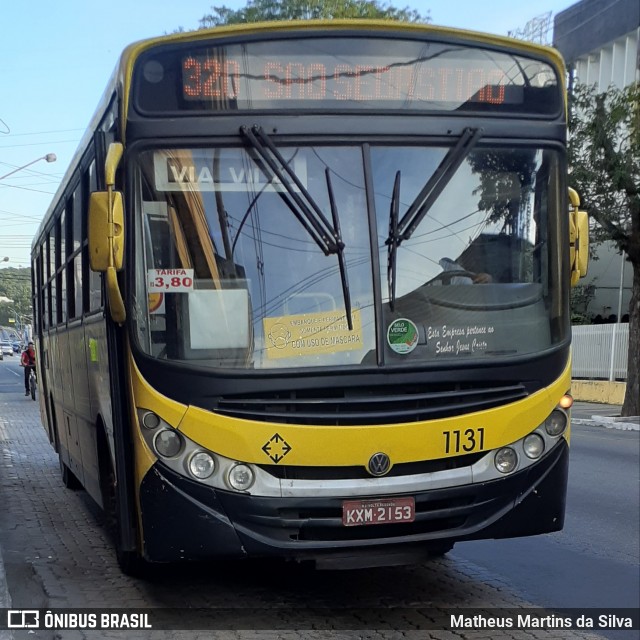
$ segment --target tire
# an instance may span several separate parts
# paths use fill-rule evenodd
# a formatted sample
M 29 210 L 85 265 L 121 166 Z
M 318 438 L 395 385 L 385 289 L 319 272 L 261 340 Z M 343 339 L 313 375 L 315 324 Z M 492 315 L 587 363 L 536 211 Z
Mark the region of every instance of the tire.
M 36 381 L 34 376 L 30 376 L 30 382 L 29 380 L 30 386 L 30 391 L 32 400 L 35 401 L 36 399 Z
M 116 487 L 115 471 L 110 459 L 106 462 L 103 458 L 109 456 L 108 451 L 102 451 L 100 465 L 100 479 L 106 527 L 115 547 L 116 558 L 121 571 L 126 575 L 138 578 L 148 578 L 153 576 L 152 565 L 143 559 L 137 551 L 123 550 L 120 532 L 120 512 Z

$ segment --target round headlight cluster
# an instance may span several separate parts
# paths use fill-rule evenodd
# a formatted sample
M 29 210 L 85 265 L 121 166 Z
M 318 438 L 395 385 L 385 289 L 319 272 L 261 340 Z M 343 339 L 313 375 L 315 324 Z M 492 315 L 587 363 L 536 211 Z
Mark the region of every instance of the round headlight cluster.
M 214 472 L 216 468 L 216 464 L 214 458 L 208 453 L 204 451 L 200 451 L 195 453 L 190 457 L 188 465 L 190 473 L 196 478 L 203 480 L 210 477 Z
M 160 418 L 154 413 L 148 410 L 142 417 L 142 423 L 144 427 L 150 430 L 156 429 L 161 423 Z
M 540 457 L 544 451 L 545 445 L 542 436 L 536 433 L 531 433 L 523 439 L 523 449 L 526 455 L 531 459 L 536 459 Z
M 544 426 L 548 435 L 555 437 L 559 436 L 566 430 L 568 423 L 568 418 L 566 412 L 555 409 L 545 421 Z
M 505 447 L 498 450 L 495 455 L 494 461 L 496 469 L 500 472 L 505 474 L 510 473 L 516 468 L 518 460 L 516 451 L 510 447 Z
M 237 464 L 232 467 L 228 473 L 227 480 L 230 487 L 235 490 L 240 491 L 246 491 L 252 486 L 255 480 L 255 476 L 253 470 L 248 465 L 242 464 Z
M 198 481 L 215 489 L 232 490 L 238 492 L 247 492 L 260 481 L 260 472 L 250 464 L 241 462 L 209 450 L 198 444 L 153 411 L 138 406 L 137 415 L 141 433 L 149 450 L 166 466 L 183 477 Z
M 183 444 L 183 440 L 179 433 L 170 429 L 163 429 L 157 433 L 154 439 L 154 447 L 159 455 L 166 458 L 172 458 L 178 455 L 182 449 Z

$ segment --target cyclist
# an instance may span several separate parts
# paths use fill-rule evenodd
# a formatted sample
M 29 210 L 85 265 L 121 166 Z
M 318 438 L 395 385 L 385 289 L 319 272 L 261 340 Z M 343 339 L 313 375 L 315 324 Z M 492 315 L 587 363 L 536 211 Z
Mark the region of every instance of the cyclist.
M 31 371 L 35 371 L 36 357 L 34 343 L 29 341 L 28 345 L 21 357 L 21 365 L 24 369 L 25 396 L 30 396 L 30 387 L 29 380 Z

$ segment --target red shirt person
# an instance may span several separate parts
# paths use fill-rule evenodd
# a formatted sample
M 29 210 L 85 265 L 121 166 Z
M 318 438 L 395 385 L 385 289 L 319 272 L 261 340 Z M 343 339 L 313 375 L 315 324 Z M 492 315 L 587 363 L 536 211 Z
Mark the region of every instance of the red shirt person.
M 34 344 L 31 340 L 28 344 L 27 349 L 21 354 L 21 364 L 24 368 L 25 396 L 30 395 L 30 390 L 29 381 L 30 373 L 33 369 L 35 372 L 36 356 Z

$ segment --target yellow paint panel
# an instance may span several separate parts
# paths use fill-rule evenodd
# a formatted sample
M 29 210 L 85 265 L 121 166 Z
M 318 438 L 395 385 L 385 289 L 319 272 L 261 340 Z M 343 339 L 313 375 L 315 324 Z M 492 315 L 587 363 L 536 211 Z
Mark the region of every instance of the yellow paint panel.
M 187 408 L 186 406 L 160 394 L 151 387 L 142 376 L 132 359 L 130 361 L 130 371 L 133 395 L 133 404 L 139 408 L 152 410 L 168 424 L 175 427 L 179 424 L 183 417 Z
M 135 406 L 152 410 L 169 424 L 177 428 L 186 436 L 201 446 L 231 459 L 259 464 L 282 463 L 297 466 L 364 466 L 373 454 L 382 450 L 390 456 L 394 464 L 450 457 L 466 453 L 494 449 L 511 443 L 525 436 L 544 421 L 570 386 L 570 364 L 554 384 L 524 399 L 506 406 L 446 419 L 390 425 L 354 426 L 327 426 L 276 424 L 231 418 L 191 406 L 187 407 L 155 392 L 142 377 L 135 364 L 130 362 L 131 385 Z M 139 482 L 155 460 L 139 436 L 135 442 Z M 462 445 L 469 445 L 474 441 L 473 449 L 462 449 Z M 456 441 L 461 445 L 456 453 Z M 137 422 L 137 415 L 131 418 Z
M 447 419 L 405 424 L 337 427 L 333 426 L 304 426 L 264 423 L 219 416 L 195 407 L 190 407 L 178 427 L 185 435 L 206 448 L 232 459 L 261 464 L 272 464 L 275 459 L 286 464 L 301 466 L 356 466 L 365 465 L 373 453 L 384 451 L 396 463 L 435 459 L 457 455 L 452 446 L 457 437 L 467 445 L 471 436 L 478 442 L 482 433 L 483 447 L 474 447 L 473 451 L 489 450 L 512 443 L 526 435 L 546 419 L 570 385 L 569 366 L 559 380 L 549 387 L 522 400 L 503 407 Z M 448 437 L 450 452 L 445 451 Z M 469 451 L 459 450 L 458 455 Z
M 129 380 L 132 403 L 130 419 L 132 425 L 136 425 L 132 429 L 136 466 L 136 490 L 138 490 L 143 478 L 155 462 L 157 458 L 143 439 L 136 409 L 148 409 L 154 412 L 168 424 L 172 426 L 177 426 L 185 414 L 187 407 L 160 394 L 151 387 L 142 376 L 130 355 L 129 364 Z

